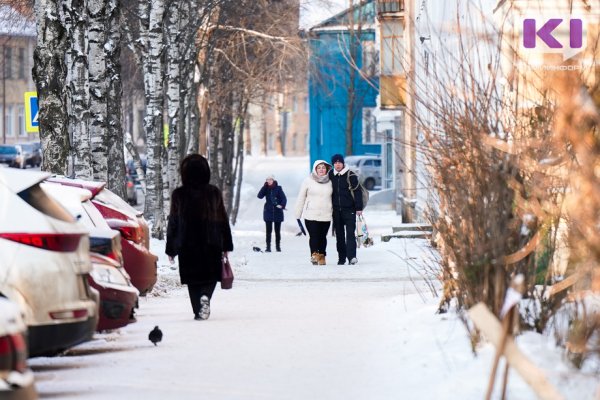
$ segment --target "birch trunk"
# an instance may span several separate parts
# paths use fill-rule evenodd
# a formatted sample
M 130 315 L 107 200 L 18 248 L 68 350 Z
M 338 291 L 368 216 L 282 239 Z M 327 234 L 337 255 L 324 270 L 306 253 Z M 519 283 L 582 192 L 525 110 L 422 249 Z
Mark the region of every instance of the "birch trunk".
M 66 73 L 65 54 L 67 50 L 66 31 L 60 16 L 60 2 L 56 0 L 37 0 L 35 9 L 37 26 L 37 43 L 34 53 L 34 59 L 33 78 L 35 82 L 38 96 L 39 110 L 39 133 L 43 151 L 42 170 L 58 174 L 68 174 L 68 161 L 69 147 L 67 105 L 65 93 L 66 79 Z
M 108 161 L 107 168 L 107 187 L 125 200 L 126 199 L 125 176 L 124 143 L 122 120 L 122 87 L 120 57 L 121 53 L 120 49 L 122 41 L 120 27 L 121 7 L 120 0 L 108 0 L 107 7 L 107 39 L 105 47 L 107 82 L 108 86 L 107 91 L 107 157 Z
M 66 54 L 66 63 L 68 67 L 67 84 L 67 104 L 69 127 L 72 135 L 71 144 L 71 154 L 74 176 L 84 179 L 92 179 L 93 175 L 91 163 L 90 138 L 88 130 L 89 108 L 89 79 L 87 53 L 87 0 L 65 0 L 64 5 L 65 25 L 70 39 L 69 50 Z
M 88 52 L 90 103 L 89 109 L 91 116 L 88 127 L 89 131 L 92 160 L 93 179 L 108 182 L 107 168 L 108 163 L 107 156 L 107 113 L 106 100 L 107 94 L 105 53 L 103 48 L 106 41 L 106 19 L 107 9 L 105 0 L 88 0 L 88 12 L 89 16 L 88 35 L 89 44 Z
M 262 128 L 261 143 L 261 152 L 263 156 L 267 156 L 268 144 L 268 139 L 267 120 L 266 122 L 268 108 L 266 103 L 267 99 L 267 95 L 263 95 L 263 100 L 261 106 L 261 119 L 262 117 L 261 124 Z
M 244 137 L 247 114 L 248 104 L 249 104 L 248 100 L 244 100 L 243 103 L 240 118 L 240 122 L 237 137 L 237 146 L 235 163 L 236 167 L 234 170 L 235 194 L 232 210 L 230 216 L 230 220 L 233 225 L 236 223 L 239 210 L 241 193 L 241 186 L 243 178 L 244 153 L 245 147 Z
M 144 119 L 144 125 L 147 147 L 147 178 L 145 209 L 145 214 L 153 224 L 152 237 L 163 239 L 165 225 L 163 209 L 162 184 L 162 159 L 163 137 L 163 88 L 164 70 L 163 53 L 164 49 L 163 32 L 163 21 L 165 7 L 164 0 L 154 0 L 150 3 L 140 2 L 140 25 L 141 39 L 144 44 L 143 66 L 144 72 L 144 85 L 146 109 L 146 115 Z
M 180 145 L 181 141 L 180 116 L 182 115 L 181 104 L 181 62 L 183 55 L 181 52 L 182 46 L 180 47 L 182 28 L 186 28 L 179 25 L 181 18 L 186 16 L 180 14 L 180 2 L 174 1 L 168 4 L 165 15 L 166 25 L 165 41 L 166 65 L 166 91 L 168 134 L 168 142 L 166 168 L 165 178 L 168 185 L 167 192 L 168 196 L 178 186 L 179 182 L 178 166 L 181 159 L 181 152 Z M 165 207 L 168 207 L 169 199 L 165 198 Z

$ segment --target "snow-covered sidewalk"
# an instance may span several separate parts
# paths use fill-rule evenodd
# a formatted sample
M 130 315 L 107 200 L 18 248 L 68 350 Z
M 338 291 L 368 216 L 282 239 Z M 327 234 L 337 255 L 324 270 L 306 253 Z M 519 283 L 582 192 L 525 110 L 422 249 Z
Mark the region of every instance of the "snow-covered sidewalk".
M 180 286 L 176 266 L 171 266 L 163 253 L 165 243 L 153 240 L 152 249 L 159 257 L 159 283 L 152 295 L 141 299 L 137 322 L 112 333 L 96 335 L 95 340 L 76 347 L 62 357 L 29 359 L 36 376 L 36 385 L 42 399 L 266 399 L 289 400 L 440 399 L 480 400 L 484 397 L 494 352 L 492 345 L 483 345 L 474 357 L 465 328 L 453 313 L 436 315 L 438 300 L 430 290 L 427 279 L 432 251 L 424 239 L 395 239 L 383 244 L 378 235 L 390 232 L 392 224 L 400 222 L 393 211 L 366 210 L 366 217 L 377 244 L 358 252 L 359 266 L 336 266 L 335 238 L 328 237 L 328 266 L 310 266 L 307 238 L 294 236 L 298 230 L 292 211 L 299 182 L 308 173 L 307 159 L 272 159 L 250 158 L 246 166 L 247 178 L 239 221 L 234 228 L 235 251 L 231 254 L 236 278 L 233 290 L 215 292 L 209 321 L 194 321 L 186 290 Z M 566 364 L 550 339 L 531 333 L 518 338 L 519 347 L 541 367 L 546 368 L 550 379 L 566 398 L 576 400 L 599 399 L 597 371 L 578 372 Z M 262 202 L 255 197 L 267 173 L 275 170 L 290 200 L 283 229 L 282 253 L 254 253 L 252 246 L 264 247 L 264 227 L 262 221 Z M 508 399 L 531 400 L 537 397 L 516 373 L 510 373 Z M 164 340 L 155 347 L 146 337 L 156 324 L 164 331 Z

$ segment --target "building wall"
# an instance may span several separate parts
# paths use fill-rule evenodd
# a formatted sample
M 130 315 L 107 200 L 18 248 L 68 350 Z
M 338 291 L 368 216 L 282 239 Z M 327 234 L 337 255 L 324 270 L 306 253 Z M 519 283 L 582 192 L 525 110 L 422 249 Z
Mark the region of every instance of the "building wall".
M 25 92 L 36 91 L 31 73 L 33 66 L 33 51 L 35 47 L 36 40 L 35 36 L 12 36 L 0 34 L 0 117 L 0 142 L 8 144 L 40 140 L 38 134 L 25 132 L 25 117 L 24 96 Z
M 310 40 L 311 52 L 311 62 L 309 82 L 310 114 L 310 152 L 311 164 L 318 159 L 330 160 L 331 156 L 336 153 L 344 154 L 346 150 L 346 116 L 348 104 L 348 88 L 350 80 L 350 71 L 353 67 L 348 64 L 348 50 L 342 45 L 348 41 L 349 34 L 343 30 L 334 31 L 330 30 L 314 31 L 314 37 Z M 352 147 L 354 155 L 370 154 L 381 154 L 381 144 L 365 143 L 363 139 L 363 113 L 365 108 L 375 109 L 378 90 L 378 79 L 372 76 L 370 84 L 357 73 L 355 81 L 357 103 L 353 115 Z M 361 39 L 364 48 L 369 47 L 366 42 L 375 43 L 375 31 L 371 29 L 364 29 Z M 363 55 L 360 50 L 356 62 L 358 69 L 363 67 Z
M 267 155 L 279 154 L 277 143 L 277 138 L 282 137 L 282 155 L 291 156 L 304 156 L 308 154 L 309 117 L 308 96 L 306 89 L 306 82 L 301 81 L 296 83 L 290 81 L 281 92 L 272 91 L 265 99 L 266 103 L 264 107 L 256 101 L 249 106 L 247 127 L 252 143 L 251 153 L 255 155 L 262 155 L 262 147 L 263 123 L 266 123 L 267 137 Z

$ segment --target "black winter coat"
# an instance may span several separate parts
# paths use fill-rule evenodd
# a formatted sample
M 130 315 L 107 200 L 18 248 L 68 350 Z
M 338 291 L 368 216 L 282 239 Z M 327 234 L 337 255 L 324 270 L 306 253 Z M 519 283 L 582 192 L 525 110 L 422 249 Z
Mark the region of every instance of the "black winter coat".
M 196 188 L 187 188 L 183 186 L 174 190 L 171 201 L 171 209 L 168 221 L 166 248 L 166 254 L 172 257 L 179 256 L 179 271 L 182 284 L 193 284 L 221 281 L 222 255 L 223 251 L 233 251 L 233 245 L 231 231 L 220 190 L 213 185 L 207 184 Z
M 257 196 L 260 199 L 265 198 L 265 204 L 263 210 L 263 220 L 266 222 L 282 222 L 284 219 L 283 209 L 286 207 L 287 199 L 281 186 L 278 186 L 277 181 L 274 181 L 272 186 L 264 185 L 260 190 Z M 279 204 L 281 208 L 277 207 Z
M 363 211 L 362 196 L 359 185 L 358 178 L 356 174 L 347 169 L 344 174 L 335 174 L 333 169 L 329 171 L 329 177 L 332 183 L 333 190 L 332 197 L 332 205 L 334 209 L 350 209 L 354 211 Z M 355 189 L 355 195 L 353 198 L 348 182 L 349 181 L 352 188 Z M 348 178 L 348 174 L 350 174 L 349 179 Z

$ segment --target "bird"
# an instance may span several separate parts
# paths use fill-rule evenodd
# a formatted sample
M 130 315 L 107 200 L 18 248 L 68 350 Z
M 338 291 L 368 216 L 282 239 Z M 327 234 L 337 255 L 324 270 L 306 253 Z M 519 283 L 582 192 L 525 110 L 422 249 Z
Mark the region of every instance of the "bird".
M 259 247 L 255 246 L 253 248 L 254 253 L 255 252 L 262 252 L 262 251 Z
M 153 330 L 149 332 L 148 338 L 155 346 L 162 340 L 163 334 L 161 330 L 160 330 L 158 326 L 155 326 Z

